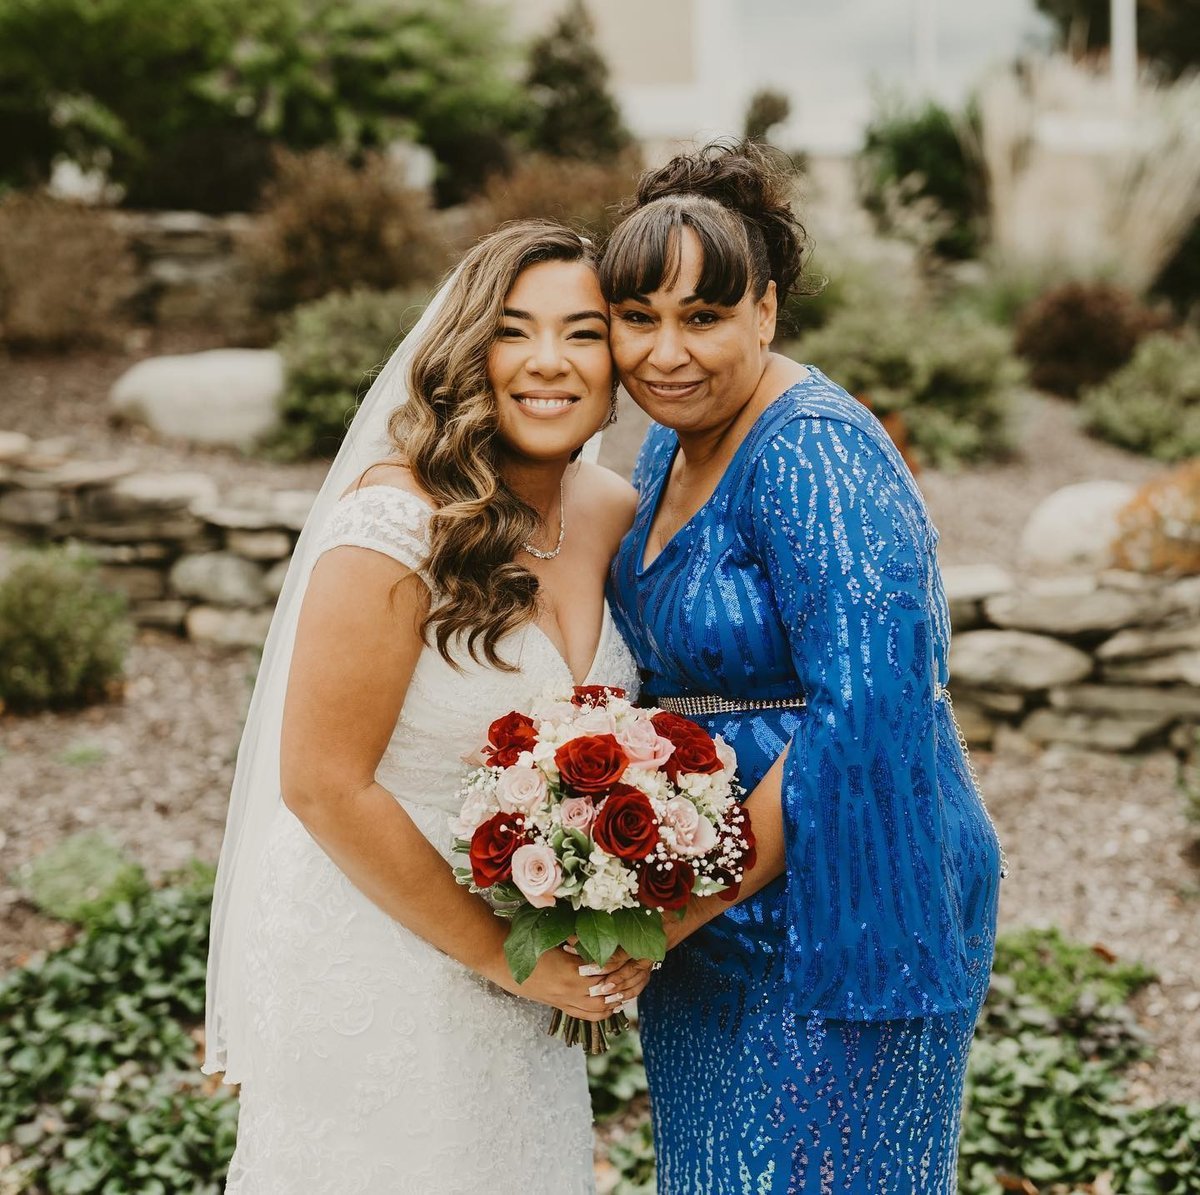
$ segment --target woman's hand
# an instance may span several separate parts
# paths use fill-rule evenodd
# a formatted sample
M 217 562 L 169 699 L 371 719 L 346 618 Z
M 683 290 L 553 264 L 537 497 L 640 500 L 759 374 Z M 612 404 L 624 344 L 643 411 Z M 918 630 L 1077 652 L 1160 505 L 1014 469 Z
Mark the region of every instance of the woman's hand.
M 624 950 L 619 948 L 604 966 L 583 963 L 579 958 L 576 940 L 573 936 L 561 949 L 576 960 L 581 974 L 591 977 L 614 1009 L 636 998 L 644 990 L 654 969 L 652 960 L 631 958 Z
M 503 974 L 491 977 L 507 990 L 517 995 L 555 1007 L 570 1015 L 586 1021 L 600 1021 L 612 1014 L 623 1000 L 610 998 L 619 993 L 617 988 L 607 988 L 609 972 L 618 969 L 612 961 L 603 968 L 580 965 L 580 960 L 559 950 L 549 950 L 540 956 L 533 972 L 519 985 L 504 966 Z

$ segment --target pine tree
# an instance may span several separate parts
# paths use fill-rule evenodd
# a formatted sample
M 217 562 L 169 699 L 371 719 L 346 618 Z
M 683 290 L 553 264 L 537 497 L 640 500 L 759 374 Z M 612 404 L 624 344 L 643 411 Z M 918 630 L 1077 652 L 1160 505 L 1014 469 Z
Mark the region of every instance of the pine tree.
M 595 28 L 582 0 L 572 0 L 548 32 L 532 45 L 526 84 L 537 111 L 530 140 L 532 149 L 555 156 L 603 161 L 614 159 L 632 141 L 608 87 L 608 66 L 595 46 Z

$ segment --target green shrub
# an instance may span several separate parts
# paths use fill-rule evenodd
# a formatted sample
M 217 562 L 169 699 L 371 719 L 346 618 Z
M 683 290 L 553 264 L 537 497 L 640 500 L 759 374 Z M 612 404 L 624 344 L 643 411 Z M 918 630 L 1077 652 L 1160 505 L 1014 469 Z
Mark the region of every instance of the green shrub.
M 918 109 L 888 102 L 867 127 L 859 161 L 859 189 L 864 205 L 885 233 L 895 231 L 899 209 L 927 205 L 940 226 L 931 246 L 935 253 L 954 260 L 974 257 L 982 244 L 987 201 L 984 173 L 976 154 L 963 146 L 977 141 L 978 114 L 972 109 L 959 118 L 931 101 Z
M 421 313 L 424 297 L 411 292 L 377 292 L 360 290 L 345 294 L 337 293 L 296 309 L 288 319 L 277 347 L 283 358 L 286 382 L 281 405 L 281 429 L 267 446 L 269 453 L 285 459 L 333 453 L 340 445 L 358 402 L 368 387 L 373 371 L 380 367 Z
M 1003 456 L 1011 450 L 1010 396 L 1022 373 L 1009 351 L 1006 333 L 969 315 L 898 306 L 856 304 L 838 311 L 825 327 L 802 339 L 798 352 L 871 407 L 881 417 L 900 414 L 912 445 L 923 460 L 938 467 Z
M 106 920 L 115 906 L 134 901 L 148 889 L 144 871 L 107 838 L 93 832 L 84 832 L 64 839 L 17 870 L 13 879 L 30 901 L 50 917 L 94 926 Z
M 1143 306 L 1133 294 L 1109 283 L 1075 281 L 1050 290 L 1028 306 L 1018 320 L 1015 344 L 1017 353 L 1028 362 L 1033 385 L 1064 397 L 1075 398 L 1084 387 L 1099 383 L 1130 360 L 1140 340 L 1166 323 L 1164 315 Z
M 104 588 L 96 578 L 94 562 L 64 547 L 28 551 L 15 557 L 0 584 L 0 703 L 18 712 L 81 705 L 103 699 L 120 676 L 133 633 L 123 597 Z
M 593 1117 L 601 1121 L 617 1116 L 633 1101 L 648 1094 L 648 1087 L 643 1063 L 640 1039 L 636 1032 L 628 1032 L 617 1036 L 607 1053 L 588 1057 L 587 1062 Z
M 1131 450 L 1168 462 L 1181 461 L 1200 454 L 1200 335 L 1190 331 L 1174 335 L 1159 332 L 1140 343 L 1131 361 L 1105 383 L 1083 392 L 1082 403 L 1086 424 L 1095 435 Z
M 15 349 L 56 350 L 109 340 L 120 325 L 122 308 L 132 293 L 134 277 L 130 247 L 104 211 L 58 201 L 33 193 L 14 192 L 0 200 L 0 340 Z
M 438 237 L 434 218 L 425 195 L 397 184 L 393 166 L 381 155 L 368 155 L 357 168 L 332 151 L 320 150 L 303 155 L 279 154 L 277 175 L 265 192 L 263 217 L 257 234 L 247 249 L 265 306 L 283 310 L 334 292 L 362 288 L 381 291 L 434 280 L 446 263 L 446 253 Z

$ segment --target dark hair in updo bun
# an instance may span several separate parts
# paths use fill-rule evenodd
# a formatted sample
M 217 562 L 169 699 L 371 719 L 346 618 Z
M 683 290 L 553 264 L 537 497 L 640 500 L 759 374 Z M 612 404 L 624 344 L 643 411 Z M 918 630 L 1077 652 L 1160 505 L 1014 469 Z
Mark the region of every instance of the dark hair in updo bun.
M 634 200 L 609 239 L 600 267 L 600 282 L 608 301 L 618 302 L 636 295 L 646 295 L 676 282 L 680 257 L 680 233 L 684 227 L 692 229 L 700 241 L 704 261 L 696 293 L 707 302 L 733 307 L 750 289 L 755 300 L 761 298 L 769 281 L 774 281 L 780 307 L 801 279 L 807 244 L 806 232 L 791 209 L 791 177 L 777 156 L 753 141 L 715 141 L 693 153 L 676 156 L 662 167 L 642 174 Z

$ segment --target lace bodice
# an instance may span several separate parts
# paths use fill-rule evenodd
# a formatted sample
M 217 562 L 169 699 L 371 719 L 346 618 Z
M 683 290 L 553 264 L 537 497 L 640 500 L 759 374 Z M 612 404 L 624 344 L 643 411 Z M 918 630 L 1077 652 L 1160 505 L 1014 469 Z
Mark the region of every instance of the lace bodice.
M 246 952 L 253 1043 L 228 1191 L 237 1195 L 451 1195 L 486 1189 L 498 1195 L 583 1195 L 593 1190 L 590 1106 L 582 1055 L 545 1036 L 550 1010 L 504 993 L 393 921 L 357 890 L 281 803 L 261 868 Z M 421 652 L 395 728 L 376 775 L 445 858 L 451 853 L 450 815 L 456 812 L 460 782 L 494 718 L 527 705 L 547 687 L 572 684 L 568 666 L 543 632 L 530 624 L 501 640 L 501 654 L 519 669 L 509 674 L 462 658 L 460 672 L 428 646 Z M 394 558 L 423 577 L 430 507 L 413 495 L 390 486 L 369 486 L 347 495 L 335 507 L 320 542 L 321 553 L 340 546 L 367 548 Z M 585 681 L 637 690 L 637 668 L 606 607 L 599 646 Z

